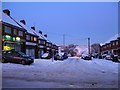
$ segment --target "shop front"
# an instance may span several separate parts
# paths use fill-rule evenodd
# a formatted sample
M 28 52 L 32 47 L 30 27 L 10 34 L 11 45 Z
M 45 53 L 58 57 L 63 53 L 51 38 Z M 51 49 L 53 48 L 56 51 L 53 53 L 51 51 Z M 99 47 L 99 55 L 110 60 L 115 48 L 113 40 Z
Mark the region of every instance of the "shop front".
M 2 47 L 3 45 L 3 50 L 9 50 L 14 49 L 16 51 L 20 51 L 24 52 L 25 40 L 24 40 L 19 37 L 13 37 L 9 35 L 4 35 L 2 38 L 2 45 L 3 43 Z
M 37 44 L 32 42 L 26 42 L 26 54 L 35 58 L 37 57 L 36 52 L 37 48 Z
M 41 57 L 45 52 L 46 49 L 45 46 L 39 46 L 38 57 L 38 58 L 42 58 Z

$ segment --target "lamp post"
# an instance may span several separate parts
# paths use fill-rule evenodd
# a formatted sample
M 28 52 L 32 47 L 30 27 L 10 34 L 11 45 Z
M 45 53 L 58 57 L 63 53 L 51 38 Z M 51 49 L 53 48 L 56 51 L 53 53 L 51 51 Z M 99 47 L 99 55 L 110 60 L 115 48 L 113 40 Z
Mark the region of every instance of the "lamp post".
M 90 54 L 90 38 L 88 38 L 88 54 Z

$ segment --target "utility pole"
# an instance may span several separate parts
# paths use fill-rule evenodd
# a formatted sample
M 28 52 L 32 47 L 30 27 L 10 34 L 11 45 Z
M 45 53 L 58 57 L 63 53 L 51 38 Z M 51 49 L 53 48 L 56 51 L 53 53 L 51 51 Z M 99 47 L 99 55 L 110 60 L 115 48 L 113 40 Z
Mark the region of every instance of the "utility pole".
M 63 46 L 65 46 L 65 34 L 63 34 Z
M 88 54 L 90 54 L 90 38 L 88 38 Z

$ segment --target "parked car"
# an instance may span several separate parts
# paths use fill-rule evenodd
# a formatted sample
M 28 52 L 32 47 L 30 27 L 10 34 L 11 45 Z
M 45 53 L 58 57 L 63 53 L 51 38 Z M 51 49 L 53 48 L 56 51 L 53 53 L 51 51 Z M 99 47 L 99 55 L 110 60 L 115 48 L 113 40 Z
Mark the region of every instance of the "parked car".
M 67 53 L 65 53 L 62 55 L 57 54 L 54 56 L 54 60 L 63 60 L 68 58 Z
M 119 56 L 117 55 L 109 54 L 105 54 L 107 55 L 103 58 L 107 60 L 112 60 L 114 62 L 118 62 L 119 60 Z
M 63 59 L 67 59 L 68 58 L 67 53 L 64 53 L 63 57 L 62 55 Z
M 102 54 L 102 59 L 106 59 L 104 58 L 108 55 L 106 54 Z
M 63 57 L 57 54 L 58 55 L 54 55 L 54 60 L 63 60 Z
M 53 57 L 48 53 L 44 53 L 41 57 L 41 59 L 49 59 Z
M 9 62 L 15 63 L 19 63 L 25 65 L 26 64 L 30 64 L 34 63 L 34 58 L 30 56 L 25 54 L 22 52 L 11 50 L 7 50 L 9 51 L 2 51 L 2 63 Z
M 82 57 L 81 58 L 85 60 L 92 60 L 92 59 L 91 55 L 89 55 L 85 54 L 87 55 L 82 55 Z
M 112 60 L 113 59 L 112 55 L 106 55 L 105 58 L 107 60 Z
M 118 56 L 118 62 L 120 62 L 120 56 Z

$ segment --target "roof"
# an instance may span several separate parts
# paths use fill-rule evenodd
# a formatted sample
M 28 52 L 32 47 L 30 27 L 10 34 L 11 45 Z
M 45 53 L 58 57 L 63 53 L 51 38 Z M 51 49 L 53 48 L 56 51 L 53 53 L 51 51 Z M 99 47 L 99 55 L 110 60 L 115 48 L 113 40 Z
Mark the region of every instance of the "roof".
M 41 36 L 49 43 L 53 43 L 49 40 L 44 36 Z
M 119 36 L 120 38 L 120 33 L 119 33 L 115 35 L 108 40 L 104 43 L 101 45 L 107 44 L 105 43 L 110 43 L 110 41 L 118 40 L 117 39 Z
M 32 30 L 22 23 L 19 22 L 20 25 L 26 30 L 27 30 L 27 32 L 31 34 L 36 35 Z
M 35 33 L 38 37 L 39 35 L 39 38 L 45 40 L 42 36 L 41 34 L 34 30 L 33 29 L 34 35 Z
M 11 17 L 6 14 L 2 12 L 2 22 L 8 23 L 12 25 L 16 26 L 20 28 L 23 28 L 15 22 Z

